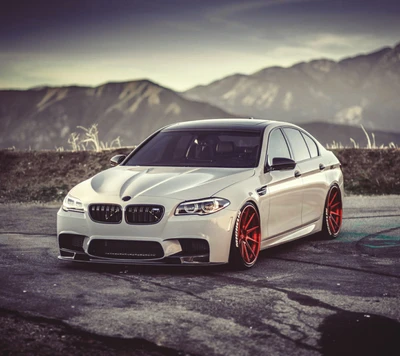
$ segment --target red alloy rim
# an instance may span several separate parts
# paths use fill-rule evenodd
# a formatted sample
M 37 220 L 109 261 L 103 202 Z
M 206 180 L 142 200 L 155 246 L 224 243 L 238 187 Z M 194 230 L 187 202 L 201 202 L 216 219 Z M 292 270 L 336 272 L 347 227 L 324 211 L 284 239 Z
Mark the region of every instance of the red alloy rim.
M 238 245 L 241 256 L 244 262 L 249 265 L 253 264 L 256 260 L 259 254 L 261 237 L 260 221 L 258 213 L 252 205 L 247 205 L 244 209 L 241 214 L 239 225 L 238 238 Z
M 334 186 L 330 191 L 328 198 L 326 212 L 327 222 L 328 228 L 331 234 L 334 235 L 338 234 L 340 230 L 342 222 L 342 203 L 341 196 L 340 192 L 338 188 Z

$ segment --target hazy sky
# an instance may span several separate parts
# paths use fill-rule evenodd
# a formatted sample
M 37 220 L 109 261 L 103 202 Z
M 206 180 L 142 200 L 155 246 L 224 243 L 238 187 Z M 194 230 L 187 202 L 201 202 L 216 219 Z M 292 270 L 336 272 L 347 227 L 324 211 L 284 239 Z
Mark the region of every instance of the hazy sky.
M 204 84 L 234 73 L 252 73 L 262 68 L 273 65 L 288 66 L 298 62 L 322 57 L 336 59 L 372 51 L 385 46 L 392 46 L 400 42 L 400 0 L 252 0 L 246 1 L 224 0 L 2 0 L 0 16 L 0 88 L 25 88 L 42 85 L 65 85 L 74 84 L 95 86 L 109 81 L 124 81 L 146 78 L 176 90 L 184 90 L 198 84 Z

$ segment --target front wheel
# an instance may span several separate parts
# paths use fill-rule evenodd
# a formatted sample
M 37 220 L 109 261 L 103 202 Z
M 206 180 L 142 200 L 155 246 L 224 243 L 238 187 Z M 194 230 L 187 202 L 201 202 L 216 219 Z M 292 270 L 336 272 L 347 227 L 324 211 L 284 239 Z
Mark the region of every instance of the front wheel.
M 332 239 L 338 236 L 341 228 L 342 222 L 342 215 L 343 211 L 342 200 L 342 195 L 340 189 L 336 184 L 330 187 L 327 195 L 324 212 L 324 218 L 323 222 L 322 233 L 321 231 L 323 237 Z
M 248 201 L 241 209 L 236 220 L 235 228 L 232 239 L 230 254 L 230 262 L 234 267 L 242 269 L 251 268 L 255 263 L 259 255 L 261 243 L 261 235 L 260 218 L 257 210 L 254 204 Z

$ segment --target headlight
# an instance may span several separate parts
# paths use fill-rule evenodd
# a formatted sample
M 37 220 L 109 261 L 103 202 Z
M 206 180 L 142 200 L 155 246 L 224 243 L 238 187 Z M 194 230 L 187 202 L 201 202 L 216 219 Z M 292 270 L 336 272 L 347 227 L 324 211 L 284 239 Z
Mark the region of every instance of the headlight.
M 220 198 L 210 198 L 208 199 L 204 199 L 200 200 L 183 202 L 177 207 L 175 211 L 175 215 L 205 215 L 214 213 L 227 207 L 230 203 L 228 200 Z
M 63 202 L 62 208 L 64 211 L 81 212 L 83 213 L 84 211 L 83 205 L 81 201 L 79 199 L 75 198 L 68 194 L 65 198 Z

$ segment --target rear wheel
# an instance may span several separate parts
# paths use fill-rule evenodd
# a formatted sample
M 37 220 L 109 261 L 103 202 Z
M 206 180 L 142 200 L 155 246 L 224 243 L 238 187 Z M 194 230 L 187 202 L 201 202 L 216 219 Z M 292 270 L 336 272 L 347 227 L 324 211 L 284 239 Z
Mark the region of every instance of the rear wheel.
M 342 214 L 343 210 L 342 201 L 342 195 L 340 190 L 337 185 L 332 185 L 327 195 L 325 206 L 322 233 L 323 237 L 328 238 L 336 238 L 339 234 L 342 224 Z
M 254 204 L 248 201 L 241 209 L 236 220 L 235 228 L 232 239 L 230 255 L 230 262 L 234 267 L 242 269 L 251 268 L 255 263 L 259 255 L 261 243 L 261 235 L 260 218 L 257 210 Z

